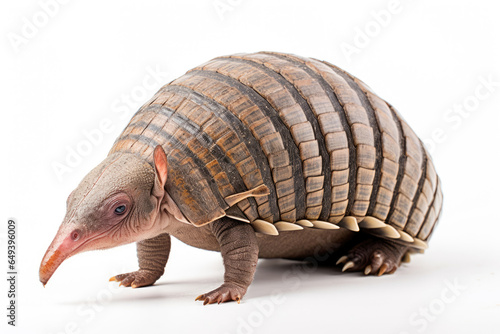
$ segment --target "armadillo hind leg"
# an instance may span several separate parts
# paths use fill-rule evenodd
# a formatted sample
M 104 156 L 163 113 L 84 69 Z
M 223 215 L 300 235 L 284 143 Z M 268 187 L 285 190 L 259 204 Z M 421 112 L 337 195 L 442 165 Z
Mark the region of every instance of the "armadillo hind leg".
M 361 242 L 359 242 L 348 251 L 347 254 L 339 258 L 337 264 L 343 265 L 342 271 L 363 271 L 365 275 L 373 274 L 374 275 L 380 276 L 384 274 L 391 274 L 395 272 L 402 260 L 408 249 L 408 246 L 402 245 L 391 241 L 370 236 L 366 236 Z

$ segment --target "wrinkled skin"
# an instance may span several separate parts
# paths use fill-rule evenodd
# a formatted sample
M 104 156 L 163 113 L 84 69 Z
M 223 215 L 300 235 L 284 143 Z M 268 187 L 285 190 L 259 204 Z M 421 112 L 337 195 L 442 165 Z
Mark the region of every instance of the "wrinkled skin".
M 67 213 L 54 239 L 48 249 L 42 261 L 39 274 L 41 282 L 45 285 L 61 263 L 68 258 L 76 254 L 89 250 L 104 249 L 152 238 L 160 234 L 172 223 L 188 223 L 183 215 L 167 193 L 164 188 L 167 177 L 167 161 L 165 153 L 159 145 L 154 152 L 155 168 L 135 155 L 116 153 L 107 157 L 104 161 L 90 172 L 70 195 L 67 201 Z

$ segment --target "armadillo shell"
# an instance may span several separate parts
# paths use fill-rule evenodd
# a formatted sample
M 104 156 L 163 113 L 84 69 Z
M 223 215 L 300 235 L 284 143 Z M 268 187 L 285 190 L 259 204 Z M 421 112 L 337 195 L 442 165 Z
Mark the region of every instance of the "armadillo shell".
M 254 224 L 259 232 L 293 231 L 300 234 L 301 228 L 294 229 L 289 223 L 308 228 L 346 228 L 356 232 L 360 230 L 423 249 L 441 213 L 442 197 L 439 181 L 430 157 L 419 139 L 394 108 L 376 95 L 361 81 L 329 63 L 288 54 L 261 52 L 252 54 L 240 54 L 217 58 L 195 68 L 162 88 L 134 116 L 110 152 L 123 151 L 139 154 L 152 163 L 152 153 L 156 145 L 162 145 L 168 155 L 169 171 L 167 186 L 170 195 L 190 222 L 198 226 L 209 223 L 225 215 Z M 279 228 L 269 228 L 262 222 L 277 223 Z

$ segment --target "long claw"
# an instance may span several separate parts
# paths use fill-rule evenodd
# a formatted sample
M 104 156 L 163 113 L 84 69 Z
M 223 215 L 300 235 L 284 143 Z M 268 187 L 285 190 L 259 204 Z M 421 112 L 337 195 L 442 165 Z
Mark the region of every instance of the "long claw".
M 342 263 L 345 263 L 347 261 L 348 257 L 349 256 L 345 256 L 345 255 L 341 257 L 340 257 L 336 263 L 336 265 L 338 265 Z
M 109 279 L 110 283 L 112 281 L 117 281 L 115 276 L 114 276 Z
M 195 300 L 195 301 L 199 301 L 203 300 L 203 295 L 200 295 L 196 297 Z
M 388 268 L 388 264 L 384 263 L 379 270 L 378 274 L 376 275 L 379 276 L 380 276 L 384 274 Z
M 371 273 L 372 269 L 371 265 L 367 265 L 364 270 L 364 273 L 365 275 L 369 275 Z
M 353 267 L 354 267 L 355 263 L 354 265 L 354 262 L 350 261 L 346 263 L 342 269 L 342 272 L 344 272 L 349 269 Z

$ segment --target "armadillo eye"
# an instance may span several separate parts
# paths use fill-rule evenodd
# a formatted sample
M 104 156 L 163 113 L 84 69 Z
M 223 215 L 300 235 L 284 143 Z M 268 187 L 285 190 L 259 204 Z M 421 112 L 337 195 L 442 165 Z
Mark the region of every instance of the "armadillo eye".
M 126 206 L 125 205 L 121 205 L 117 207 L 116 207 L 114 211 L 116 213 L 114 214 L 120 215 L 124 213 L 126 209 Z
M 73 241 L 77 241 L 80 237 L 80 234 L 78 230 L 76 230 L 71 233 L 71 238 Z

